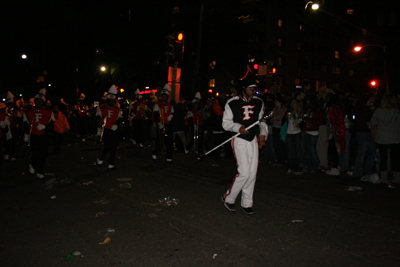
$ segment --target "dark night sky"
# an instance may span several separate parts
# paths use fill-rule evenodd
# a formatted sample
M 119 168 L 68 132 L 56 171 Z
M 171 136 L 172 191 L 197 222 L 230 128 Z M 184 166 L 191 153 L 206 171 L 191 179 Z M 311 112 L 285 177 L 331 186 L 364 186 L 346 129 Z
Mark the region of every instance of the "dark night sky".
M 169 1 L 89 0 L 55 0 L 51 1 L 10 1 L 2 4 L 0 18 L 2 37 L 0 53 L 1 59 L 0 96 L 4 97 L 9 89 L 15 94 L 22 92 L 32 95 L 36 93 L 35 82 L 37 76 L 45 69 L 48 73 L 48 80 L 52 85 L 52 94 L 56 97 L 69 97 L 73 100 L 76 86 L 93 98 L 98 98 L 114 80 L 100 75 L 98 69 L 101 64 L 114 64 L 121 72 L 113 74 L 114 79 L 129 90 L 134 91 L 138 87 L 142 88 L 146 85 L 153 86 L 161 86 L 166 82 L 165 51 L 165 37 L 171 30 L 172 21 L 165 19 L 170 16 L 172 6 Z M 196 46 L 188 41 L 197 39 L 198 1 L 186 5 L 188 16 L 185 21 L 194 26 L 186 29 L 185 62 L 187 69 L 193 69 L 193 58 L 191 54 Z M 239 38 L 227 30 L 232 28 L 227 27 L 219 35 L 225 38 Z M 207 45 L 217 48 L 219 44 L 216 40 L 208 40 Z M 204 27 L 208 34 L 219 30 L 212 24 L 210 28 Z M 395 43 L 399 43 L 398 33 L 389 35 Z M 20 58 L 23 53 L 29 56 L 25 61 Z M 230 1 L 228 6 L 241 1 Z M 129 22 L 129 10 L 131 10 L 131 21 Z M 396 50 L 390 47 L 392 53 Z M 186 73 L 187 78 L 192 74 Z
M 118 67 L 125 67 L 132 77 L 128 78 L 126 73 L 120 73 L 124 80 L 130 80 L 132 84 L 139 81 L 145 73 L 149 73 L 147 65 L 153 67 L 153 63 L 164 59 L 164 38 L 168 29 L 166 23 L 160 25 L 158 20 L 167 7 L 159 4 L 160 1 L 74 1 L 59 0 L 55 1 L 38 1 L 10 2 L 2 5 L 2 11 L 1 22 L 3 33 L 1 55 L 2 74 L 0 84 L 1 95 L 10 90 L 16 93 L 28 87 L 32 87 L 37 76 L 45 69 L 48 73 L 48 79 L 59 95 L 63 92 L 71 94 L 71 88 L 75 88 L 77 83 L 82 91 L 93 92 L 95 79 L 99 81 L 96 86 L 108 86 L 100 89 L 101 93 L 109 88 L 110 80 L 104 83 L 96 77 L 97 67 L 101 64 L 110 64 L 118 61 Z M 24 61 L 20 58 L 23 53 L 28 54 L 28 59 Z M 129 22 L 129 10 L 131 10 L 131 21 Z M 77 76 L 76 71 L 77 66 L 79 71 Z

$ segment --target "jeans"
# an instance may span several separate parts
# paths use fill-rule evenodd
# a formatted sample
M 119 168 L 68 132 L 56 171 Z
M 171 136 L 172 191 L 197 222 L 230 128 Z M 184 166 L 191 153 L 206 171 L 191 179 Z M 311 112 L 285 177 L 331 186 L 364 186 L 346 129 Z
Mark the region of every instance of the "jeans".
M 270 124 L 268 127 L 269 131 L 265 146 L 264 147 L 264 151 L 263 156 L 261 161 L 266 163 L 270 162 L 273 163 L 276 161 L 276 157 L 275 152 L 273 140 L 273 132 L 272 128 L 273 128 Z
M 349 159 L 350 161 L 350 143 L 352 134 L 351 133 L 348 128 L 347 130 L 346 128 L 346 138 L 345 153 L 343 154 L 339 154 L 339 162 L 341 167 L 346 170 L 350 170 Z
M 316 146 L 317 146 L 318 135 L 313 135 L 305 133 L 305 138 L 306 150 L 308 155 L 307 160 L 307 169 L 310 171 L 318 171 L 318 163 L 319 163 Z
M 288 168 L 292 170 L 299 170 L 299 168 L 301 157 L 301 132 L 297 134 L 287 134 L 286 142 L 287 148 L 287 150 Z
M 277 163 L 282 164 L 284 164 L 285 160 L 285 145 L 283 141 L 281 140 L 280 136 L 280 132 L 281 128 L 277 128 L 273 127 L 273 139 L 274 147 L 276 155 Z
M 353 173 L 353 176 L 357 176 L 363 173 L 367 175 L 374 173 L 375 161 L 376 153 L 376 149 L 374 141 L 370 132 L 357 132 L 356 135 L 357 145 L 357 149 Z

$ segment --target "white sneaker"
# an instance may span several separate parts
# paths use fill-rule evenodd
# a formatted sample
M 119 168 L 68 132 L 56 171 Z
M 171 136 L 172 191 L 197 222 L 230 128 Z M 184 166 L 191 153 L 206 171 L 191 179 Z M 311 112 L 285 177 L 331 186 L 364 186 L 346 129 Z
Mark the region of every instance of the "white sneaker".
M 9 155 L 4 155 L 4 160 L 8 160 L 9 159 Z
M 38 179 L 43 179 L 45 176 L 42 174 L 37 173 L 36 176 Z
M 156 155 L 152 155 L 152 159 L 155 160 L 157 159 L 157 156 Z
M 167 158 L 166 161 L 168 162 L 172 162 L 173 160 L 169 158 Z
M 108 167 L 108 169 L 114 169 L 115 167 L 115 165 L 109 164 Z
M 35 169 L 31 166 L 33 165 L 29 164 L 29 171 L 32 175 L 35 174 Z
M 340 171 L 336 168 L 332 168 L 331 170 L 326 171 L 327 176 L 328 175 L 332 175 L 335 176 L 340 175 Z
M 98 165 L 102 165 L 103 164 L 103 160 L 97 159 L 97 163 Z
M 139 145 L 140 148 L 143 148 L 143 144 L 141 142 Z

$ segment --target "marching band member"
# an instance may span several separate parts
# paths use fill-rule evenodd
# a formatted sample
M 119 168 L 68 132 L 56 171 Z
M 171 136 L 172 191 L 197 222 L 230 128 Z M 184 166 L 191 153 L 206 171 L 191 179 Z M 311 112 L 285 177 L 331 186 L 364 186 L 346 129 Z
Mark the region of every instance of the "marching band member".
M 82 137 L 81 141 L 84 142 L 87 140 L 85 138 L 87 133 L 88 115 L 87 117 L 88 110 L 88 106 L 84 104 L 85 95 L 82 93 L 79 98 L 78 102 L 79 103 L 74 106 L 74 113 L 76 117 L 77 127 L 77 137 Z
M 187 145 L 187 150 L 190 150 L 195 144 L 197 152 L 195 152 L 199 155 L 203 154 L 203 142 L 204 128 L 203 130 L 204 117 L 203 113 L 200 109 L 200 101 L 201 97 L 199 92 L 197 92 L 195 97 L 192 101 L 193 107 L 189 112 L 188 110 L 186 118 L 189 126 L 190 135 L 190 140 Z
M 29 171 L 32 175 L 36 173 L 37 178 L 41 179 L 44 178 L 47 154 L 49 142 L 49 134 L 53 131 L 54 127 L 54 116 L 51 110 L 46 109 L 44 105 L 46 98 L 46 89 L 42 88 L 39 92 L 34 98 L 35 106 L 24 114 L 24 118 L 23 120 L 25 125 L 24 128 L 25 134 L 24 141 L 30 143 L 32 155 L 31 158 L 31 163 L 29 166 Z
M 153 112 L 153 120 L 157 123 L 156 132 L 156 145 L 152 155 L 153 160 L 156 160 L 160 152 L 164 149 L 162 144 L 165 144 L 166 148 L 166 162 L 172 162 L 173 146 L 173 131 L 171 121 L 173 117 L 174 110 L 172 106 L 168 102 L 170 94 L 170 87 L 167 83 L 161 92 L 162 101 L 161 101 L 154 105 Z
M 244 86 L 238 90 L 238 95 L 233 97 L 226 102 L 222 125 L 225 130 L 235 133 L 240 133 L 240 135 L 232 140 L 232 146 L 237 164 L 237 174 L 231 186 L 222 197 L 225 207 L 232 212 L 236 211 L 235 200 L 241 191 L 241 207 L 244 212 L 250 215 L 255 213 L 252 208 L 253 202 L 253 195 L 257 172 L 259 158 L 258 157 L 259 149 L 265 145 L 265 141 L 268 131 L 265 121 L 259 124 L 260 135 L 257 139 L 257 127 L 246 130 L 246 128 L 263 117 L 264 109 L 263 101 L 255 95 L 254 91 L 256 87 L 255 81 L 254 83 L 248 75 L 249 79 L 243 79 Z
M 123 119 L 120 109 L 116 104 L 116 96 L 118 91 L 115 85 L 112 85 L 110 88 L 106 97 L 106 104 L 99 107 L 96 114 L 97 136 L 103 136 L 104 146 L 100 156 L 97 160 L 97 165 L 102 165 L 105 158 L 108 153 L 110 153 L 108 160 L 108 169 L 115 169 L 116 153 L 118 144 L 119 134 L 121 127 Z

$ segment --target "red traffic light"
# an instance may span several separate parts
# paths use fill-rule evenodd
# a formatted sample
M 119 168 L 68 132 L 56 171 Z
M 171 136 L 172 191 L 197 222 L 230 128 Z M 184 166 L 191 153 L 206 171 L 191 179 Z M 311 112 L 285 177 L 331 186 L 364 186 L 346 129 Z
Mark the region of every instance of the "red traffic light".
M 376 80 L 372 80 L 370 83 L 371 86 L 377 86 L 377 81 Z
M 254 64 L 254 69 L 257 70 L 259 66 L 257 65 L 259 64 Z
M 184 36 L 183 33 L 179 32 L 181 33 L 178 33 L 176 37 L 176 41 L 179 42 L 183 41 Z

